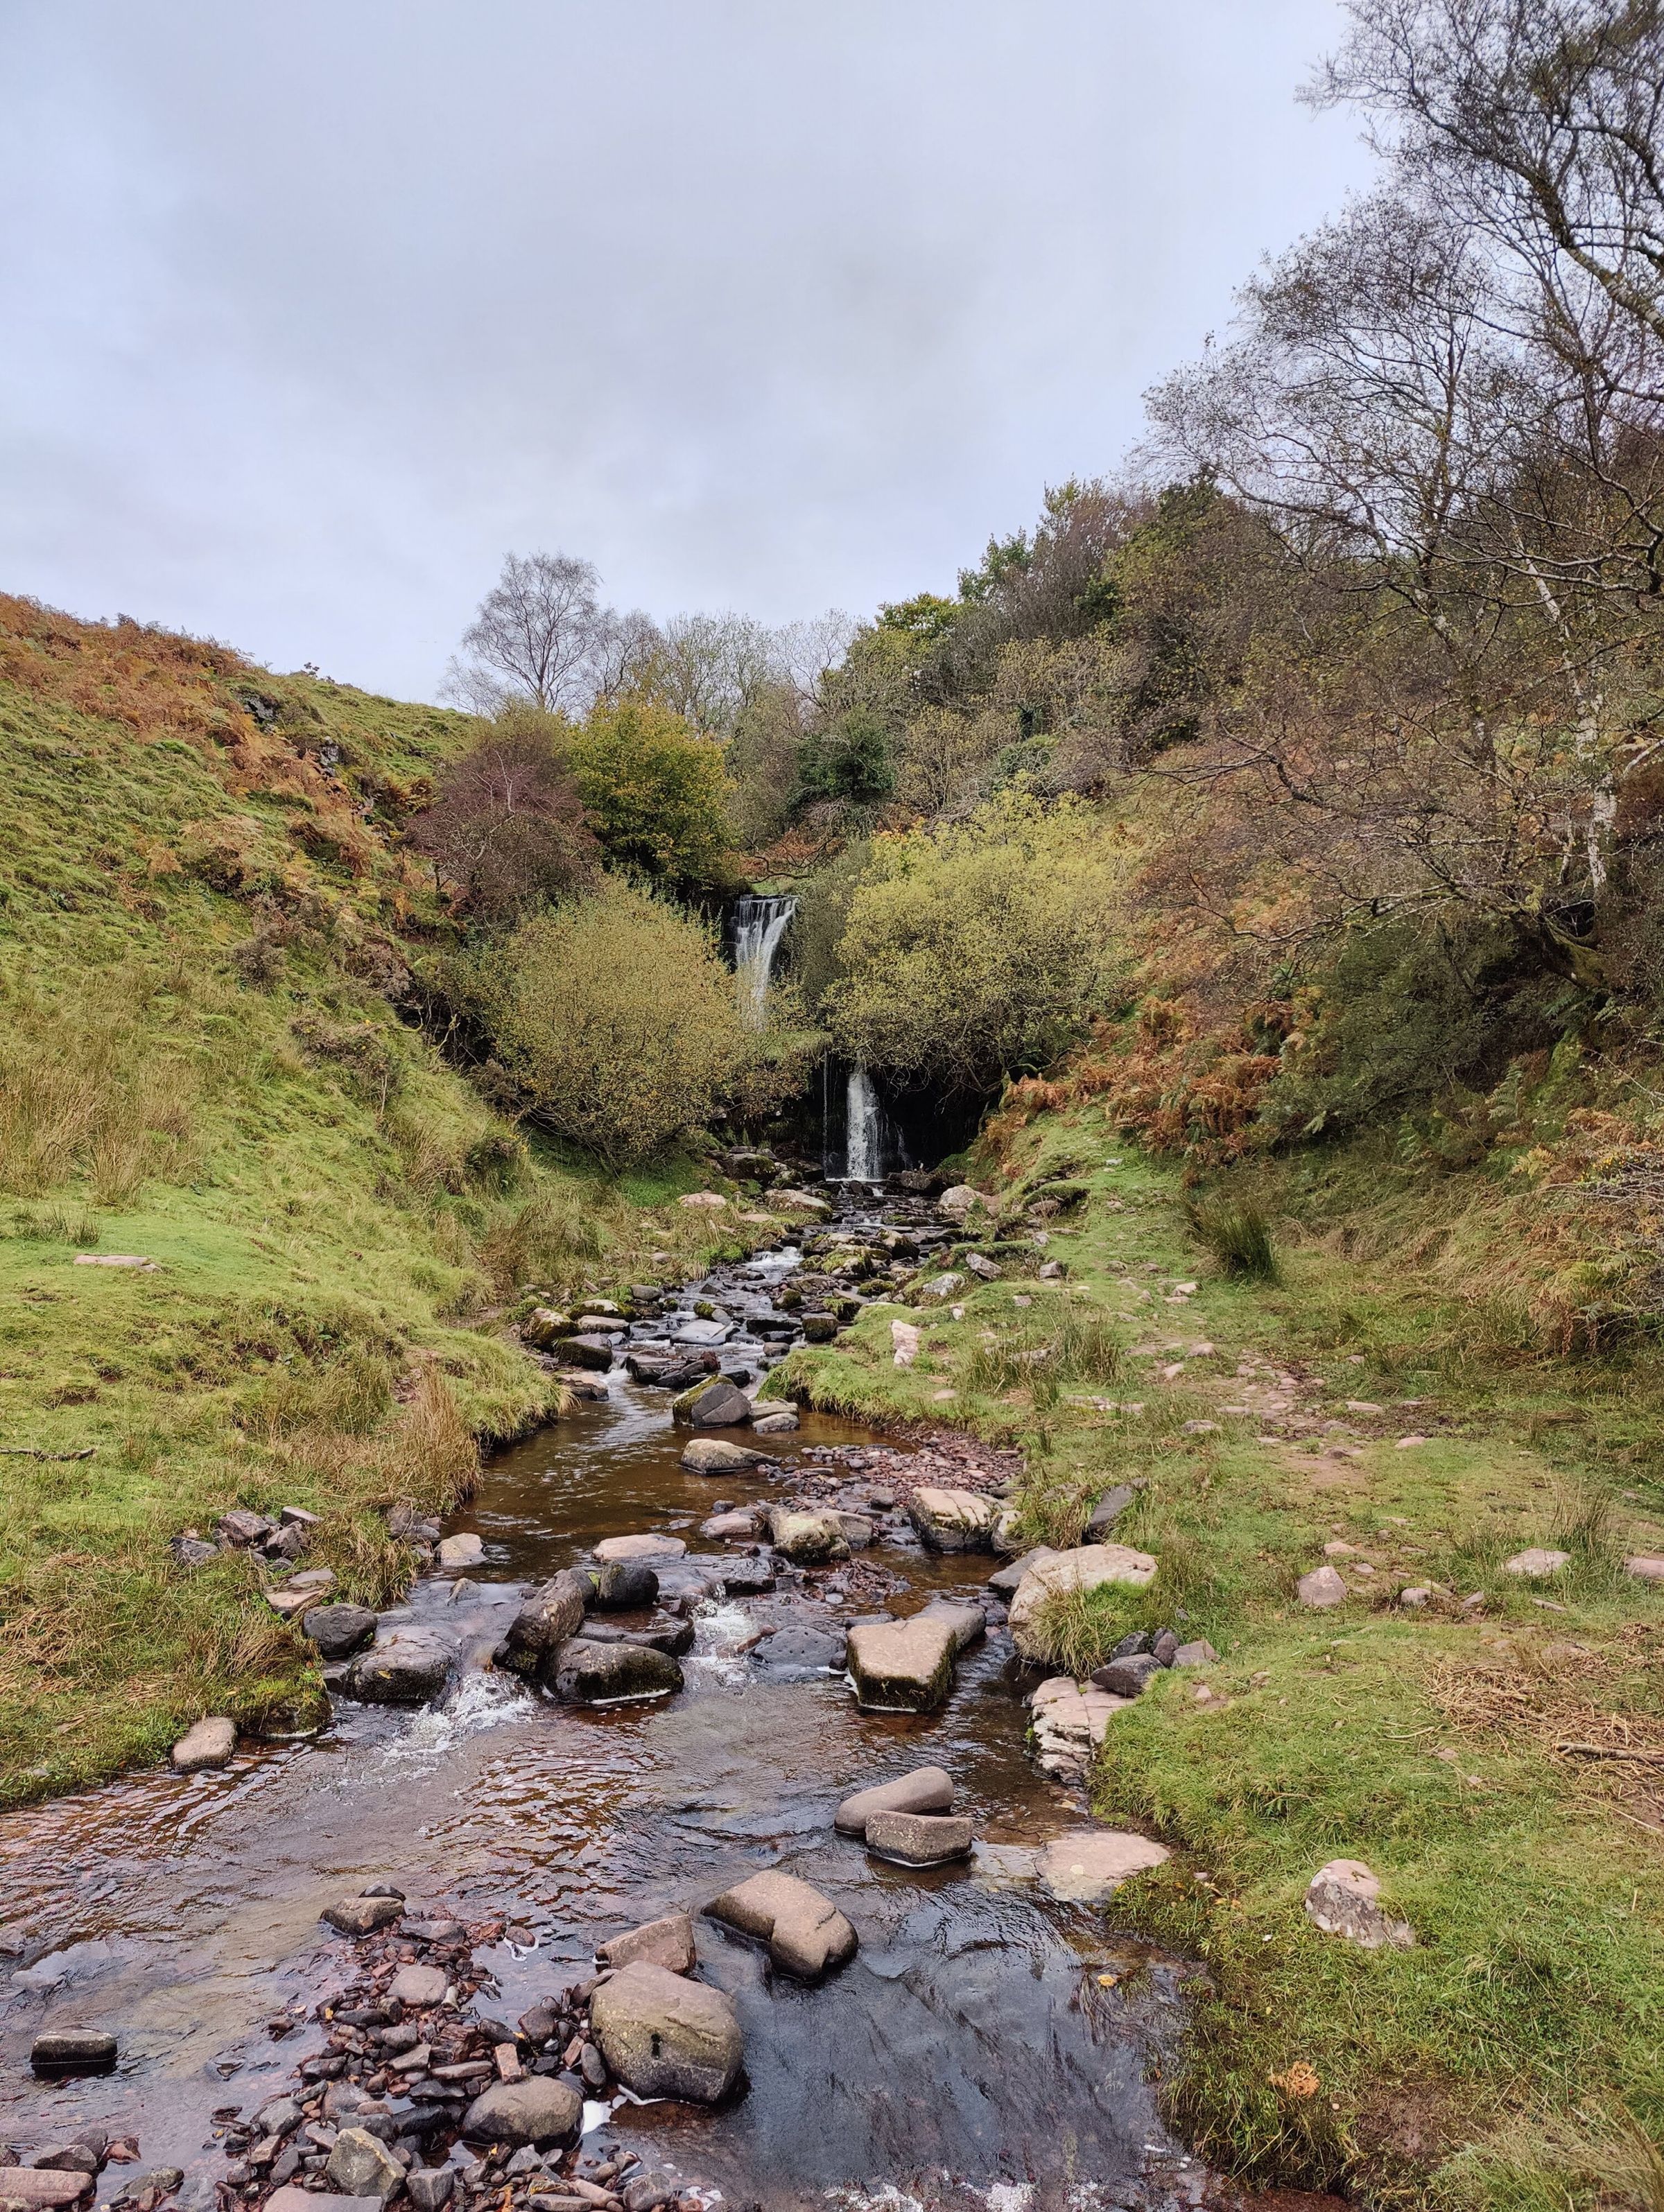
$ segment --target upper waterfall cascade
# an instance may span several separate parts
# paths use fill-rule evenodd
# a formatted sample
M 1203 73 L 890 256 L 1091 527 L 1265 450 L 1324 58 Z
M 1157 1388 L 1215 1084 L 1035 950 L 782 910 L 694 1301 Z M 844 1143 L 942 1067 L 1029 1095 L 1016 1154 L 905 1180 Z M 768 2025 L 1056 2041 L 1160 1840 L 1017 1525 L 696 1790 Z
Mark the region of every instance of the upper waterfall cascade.
M 781 896 L 746 896 L 735 901 L 732 919 L 734 961 L 741 1015 L 749 1027 L 760 1030 L 765 1024 L 771 972 L 777 949 L 797 905 L 794 898 Z
M 881 1181 L 885 1172 L 883 1162 L 883 1118 L 879 1092 L 866 1068 L 857 1065 L 850 1070 L 847 1085 L 847 1176 L 850 1180 L 873 1182 Z

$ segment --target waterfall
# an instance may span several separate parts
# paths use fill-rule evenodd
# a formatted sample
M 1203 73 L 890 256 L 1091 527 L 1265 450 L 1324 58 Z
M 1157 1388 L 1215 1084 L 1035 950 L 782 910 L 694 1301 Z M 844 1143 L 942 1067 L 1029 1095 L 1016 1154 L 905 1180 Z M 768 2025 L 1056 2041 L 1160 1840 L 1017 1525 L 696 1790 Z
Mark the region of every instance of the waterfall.
M 759 1030 L 764 1028 L 771 971 L 777 948 L 796 907 L 795 898 L 747 896 L 736 901 L 732 917 L 734 950 L 740 1012 L 747 1026 Z
M 857 1063 L 849 1073 L 846 1097 L 847 1144 L 846 1174 L 848 1180 L 875 1182 L 883 1180 L 883 1115 L 878 1091 L 867 1070 Z

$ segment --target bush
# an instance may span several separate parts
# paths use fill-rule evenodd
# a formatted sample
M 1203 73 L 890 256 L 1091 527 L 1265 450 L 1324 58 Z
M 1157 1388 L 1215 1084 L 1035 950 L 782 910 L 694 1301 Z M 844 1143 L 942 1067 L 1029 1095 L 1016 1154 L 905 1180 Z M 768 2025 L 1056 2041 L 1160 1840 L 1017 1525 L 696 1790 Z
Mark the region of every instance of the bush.
M 488 922 L 506 921 L 535 900 L 564 896 L 594 877 L 599 853 L 564 755 L 569 728 L 561 718 L 518 704 L 504 710 L 489 737 L 442 773 L 429 810 L 411 825 L 411 841 L 454 886 L 472 911 Z
M 1110 1001 L 1118 961 L 1113 933 L 1121 865 L 1114 842 L 1083 806 L 1070 801 L 1048 811 L 1030 797 L 1014 793 L 982 808 L 970 821 L 876 839 L 868 872 L 852 896 L 838 956 L 843 977 L 826 993 L 826 1011 L 838 1048 L 852 1059 L 911 1084 L 930 1083 L 947 1096 L 989 1095 L 1009 1076 L 1044 1067 L 1079 1039 Z
M 705 1123 L 749 1075 L 757 1042 L 740 1022 L 733 976 L 720 957 L 713 932 L 662 898 L 619 878 L 606 878 L 594 893 L 565 908 L 528 918 L 507 937 L 460 964 L 452 984 L 484 1025 L 525 1107 L 552 1131 L 617 1170 L 648 1158 Z
M 576 783 L 594 832 L 611 860 L 680 888 L 723 887 L 734 878 L 729 852 L 729 791 L 720 744 L 696 733 L 680 716 L 649 701 L 627 699 L 596 710 L 571 741 L 569 756 Z

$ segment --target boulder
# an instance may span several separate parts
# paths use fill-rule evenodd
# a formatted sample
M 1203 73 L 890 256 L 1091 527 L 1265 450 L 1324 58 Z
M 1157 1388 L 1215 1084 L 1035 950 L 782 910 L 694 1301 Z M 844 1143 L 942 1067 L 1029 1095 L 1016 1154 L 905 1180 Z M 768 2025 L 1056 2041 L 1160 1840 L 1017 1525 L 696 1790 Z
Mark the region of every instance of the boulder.
M 1032 1566 L 1060 1555 L 1053 1547 L 1039 1545 L 997 1571 L 988 1577 L 987 1587 L 1003 1597 L 1014 1596 L 1024 1577 Z
M 1309 1608 L 1324 1609 L 1344 1603 L 1348 1595 L 1346 1584 L 1338 1571 L 1332 1565 L 1325 1564 L 1298 1578 L 1297 1593 L 1301 1604 Z
M 685 1540 L 663 1534 L 634 1534 L 605 1539 L 595 1547 L 594 1557 L 602 1563 L 627 1560 L 643 1561 L 680 1559 L 688 1550 Z
M 365 1702 L 405 1704 L 426 1703 L 443 1690 L 451 1674 L 454 1657 L 449 1645 L 432 1632 L 409 1627 L 397 1629 L 350 1663 L 343 1684 L 349 1695 Z
M 691 1974 L 698 1963 L 691 1918 L 685 1913 L 676 1912 L 637 1927 L 598 1945 L 595 1956 L 601 1965 L 616 1969 L 643 1961 L 676 1974 Z
M 1090 1904 L 1103 1901 L 1128 1877 L 1165 1863 L 1172 1855 L 1167 1848 L 1137 1833 L 1088 1830 L 1067 1832 L 1053 1839 L 1042 1851 L 1039 1869 L 1039 1879 L 1054 1897 L 1064 1901 Z
M 716 1897 L 704 1909 L 709 1917 L 767 1944 L 771 1961 L 785 1972 L 814 1981 L 854 1955 L 858 1940 L 853 1926 L 832 1901 L 799 1878 L 777 1869 L 757 1874 Z
M 504 1664 L 529 1668 L 547 1651 L 559 1645 L 578 1632 L 595 1586 L 589 1577 L 580 1571 L 566 1568 L 548 1580 L 521 1604 L 504 1638 L 501 1654 Z
M 1175 1668 L 1182 1668 L 1204 1667 L 1217 1663 L 1219 1655 L 1205 1638 L 1194 1640 L 1177 1646 L 1171 1662 Z
M 743 2056 L 742 2034 L 733 2002 L 723 1992 L 643 1959 L 625 1965 L 594 1991 L 590 2023 L 601 2054 L 614 2076 L 639 2098 L 667 2098 L 714 2104 L 729 2092 L 739 2075 Z
M 1563 1550 L 1533 1547 L 1520 1552 L 1503 1562 L 1502 1571 L 1521 1578 L 1543 1579 L 1553 1577 L 1570 1563 L 1571 1554 Z
M 1001 1271 L 997 1264 L 980 1253 L 972 1252 L 965 1256 L 964 1264 L 967 1270 L 984 1282 L 1000 1279 Z
M 172 1748 L 171 1763 L 175 1771 L 184 1775 L 225 1767 L 235 1752 L 237 1730 L 234 1721 L 225 1716 L 200 1718 Z
M 956 1643 L 954 1624 L 942 1616 L 922 1613 L 896 1623 L 856 1623 L 848 1632 L 848 1663 L 859 1705 L 870 1711 L 932 1711 L 944 1702 L 952 1686 Z
M 540 1305 L 533 1308 L 521 1326 L 521 1340 L 534 1349 L 547 1349 L 557 1341 L 570 1334 L 572 1328 L 570 1317 L 564 1312 Z
M 971 1855 L 974 1841 L 972 1823 L 969 1816 L 933 1815 L 893 1810 L 879 1810 L 867 1819 L 865 1832 L 866 1848 L 878 1856 L 900 1864 L 923 1868 L 943 1864 Z
M 616 1622 L 591 1620 L 583 1629 L 583 1641 L 596 1643 L 631 1643 L 679 1657 L 692 1650 L 696 1635 L 693 1621 L 666 1613 L 658 1615 L 643 1627 L 626 1627 Z
M 657 1698 L 679 1691 L 683 1686 L 682 1670 L 675 1659 L 650 1647 L 630 1643 L 596 1643 L 576 1638 L 545 1659 L 539 1677 L 563 1703 L 600 1705 Z
M 908 1507 L 909 1517 L 927 1547 L 944 1553 L 989 1548 L 997 1510 L 994 1500 L 977 1493 L 926 1486 L 915 1491 Z
M 462 2133 L 472 2140 L 495 2143 L 544 2145 L 569 2143 L 576 2138 L 582 2122 L 583 2099 L 564 2081 L 533 2075 L 519 2083 L 498 2082 L 489 2087 L 471 2104 L 462 2123 Z
M 331 2149 L 325 2172 L 326 2179 L 342 2196 L 383 2203 L 404 2184 L 404 2170 L 386 2145 L 361 2127 L 346 2127 L 339 2132 Z
M 717 1380 L 693 1395 L 682 1417 L 693 1426 L 708 1428 L 749 1425 L 753 1417 L 753 1402 L 744 1391 L 728 1380 Z
M 823 1313 L 811 1313 L 805 1316 L 802 1326 L 805 1341 L 811 1345 L 822 1345 L 832 1342 L 838 1332 L 839 1324 L 834 1316 Z
M 562 1357 L 574 1367 L 604 1374 L 613 1364 L 614 1340 L 611 1334 L 592 1334 L 567 1336 L 561 1344 Z
M 1131 1699 L 1140 1695 L 1151 1676 L 1163 1671 L 1161 1661 L 1153 1653 L 1148 1652 L 1116 1658 L 1093 1670 L 1089 1679 L 1095 1686 L 1120 1698 Z
M 1338 1935 L 1363 1948 L 1412 1948 L 1416 1939 L 1409 1923 L 1391 1919 L 1378 1905 L 1381 1883 L 1365 1863 L 1348 1859 L 1336 1859 L 1320 1868 L 1309 1884 L 1303 1908 L 1316 1927 L 1326 1933 Z
M 772 1404 L 765 1409 L 753 1412 L 752 1428 L 753 1435 L 766 1437 L 792 1432 L 798 1430 L 801 1422 L 795 1409 Z
M 386 1994 L 390 2001 L 418 2009 L 424 2009 L 441 2003 L 449 1985 L 448 1974 L 439 1967 L 411 1963 L 400 1968 L 389 1984 Z
M 744 1473 L 765 1461 L 767 1454 L 725 1438 L 697 1436 L 689 1441 L 681 1455 L 680 1464 L 688 1471 L 708 1476 Z
M 880 1812 L 899 1812 L 917 1814 L 944 1814 L 951 1810 L 955 1790 L 952 1777 L 940 1765 L 928 1765 L 886 1783 L 872 1785 L 851 1795 L 838 1806 L 833 1822 L 838 1833 L 858 1838 L 865 1837 L 869 1818 Z
M 921 1285 L 917 1293 L 918 1299 L 934 1304 L 946 1304 L 965 1288 L 966 1279 L 963 1275 L 949 1271 L 930 1279 Z
M 1026 1658 L 1045 1661 L 1051 1656 L 1040 1623 L 1045 1607 L 1052 1597 L 1112 1585 L 1135 1589 L 1145 1587 L 1155 1577 L 1158 1562 L 1149 1554 L 1118 1545 L 1090 1545 L 1064 1551 L 1032 1566 L 1023 1577 L 1011 1602 L 1009 1624 L 1018 1652 Z
M 796 1565 L 817 1565 L 848 1558 L 850 1547 L 836 1514 L 771 1507 L 766 1511 L 771 1544 L 777 1552 Z
M 609 1559 L 602 1565 L 592 1584 L 592 1603 L 599 1611 L 628 1611 L 643 1609 L 656 1603 L 660 1589 L 660 1577 L 655 1568 L 640 1557 Z
M 303 1633 L 316 1644 L 324 1659 L 334 1661 L 347 1659 L 369 1642 L 376 1632 L 377 1617 L 369 1607 L 338 1602 L 303 1612 L 301 1623 Z
M 461 1533 L 445 1537 L 437 1547 L 436 1566 L 442 1573 L 457 1574 L 465 1572 L 481 1563 L 485 1552 L 484 1540 L 476 1533 Z
M 342 1933 L 354 1936 L 363 1936 L 401 1917 L 404 1910 L 403 1900 L 396 1896 L 361 1896 L 343 1899 L 325 1908 L 319 1917 Z
M 974 1208 L 985 1203 L 982 1194 L 968 1184 L 951 1186 L 942 1194 L 937 1202 L 940 1212 L 953 1223 L 962 1224 Z

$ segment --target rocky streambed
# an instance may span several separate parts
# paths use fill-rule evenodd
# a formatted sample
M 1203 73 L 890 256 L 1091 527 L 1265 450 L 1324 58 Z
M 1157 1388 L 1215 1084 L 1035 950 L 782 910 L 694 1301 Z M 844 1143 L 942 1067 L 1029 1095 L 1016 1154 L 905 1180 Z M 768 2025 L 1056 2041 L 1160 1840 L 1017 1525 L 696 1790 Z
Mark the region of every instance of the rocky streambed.
M 802 1325 L 925 1265 L 953 1226 L 917 1195 L 862 1211 L 675 1291 L 640 1285 L 630 1311 L 558 1316 L 547 1343 L 590 1391 L 558 1425 L 500 1455 L 468 1510 L 444 1531 L 406 1525 L 430 1565 L 394 1613 L 351 1622 L 317 1582 L 290 1601 L 328 1653 L 334 1717 L 314 1739 L 239 1747 L 221 1764 L 145 1775 L 0 1822 L 0 1921 L 10 1964 L 0 2021 L 0 2203 L 332 2212 L 327 2203 L 642 2212 L 668 2203 L 1167 2206 L 1214 2201 L 1213 2185 L 1161 2126 L 1149 2065 L 1179 2029 L 1187 1967 L 1115 1936 L 1112 1887 L 1160 1848 L 1093 1828 L 1053 1719 L 1048 1774 L 1034 1759 L 1027 1703 L 1039 1677 L 1015 1652 L 985 1545 L 1013 1466 L 950 1433 L 898 1443 L 818 1415 L 702 1422 L 698 1405 L 715 1389 L 748 1393 Z M 113 2037 L 113 2066 L 102 2063 L 75 2035 Z M 1076 1752 L 1104 1723 L 1082 1707 Z

